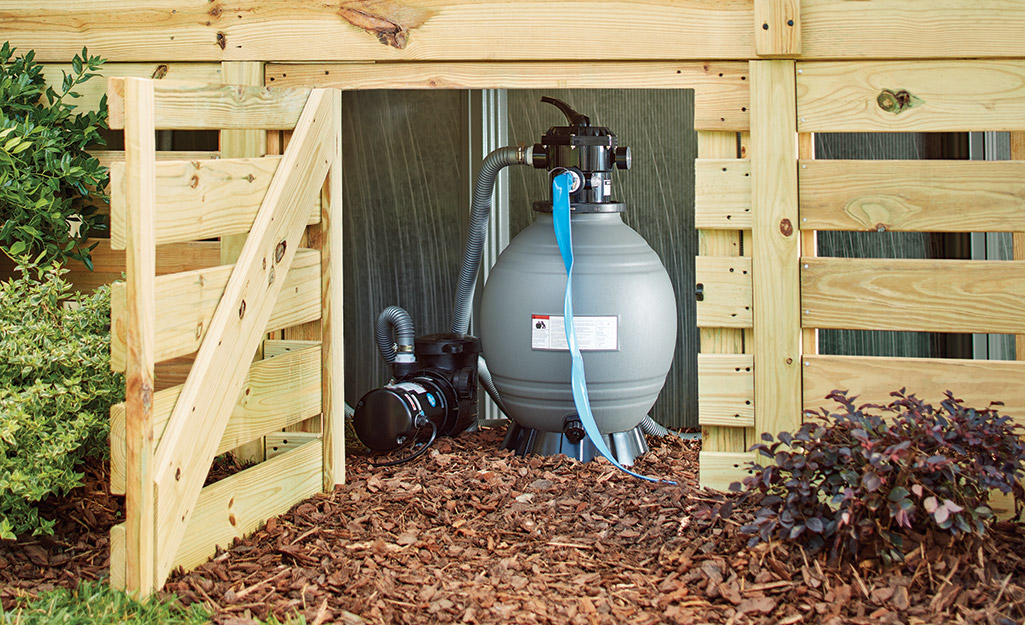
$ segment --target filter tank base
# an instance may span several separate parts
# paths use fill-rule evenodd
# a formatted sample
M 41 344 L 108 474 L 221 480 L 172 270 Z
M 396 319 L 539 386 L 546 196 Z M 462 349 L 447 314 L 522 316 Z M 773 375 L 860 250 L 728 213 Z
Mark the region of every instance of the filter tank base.
M 564 433 L 539 430 L 523 427 L 512 421 L 501 446 L 504 449 L 512 449 L 518 457 L 533 454 L 545 456 L 563 454 L 583 462 L 587 462 L 600 455 L 589 439 L 585 438 L 578 443 L 572 443 Z M 631 430 L 602 435 L 615 459 L 625 466 L 632 465 L 635 458 L 649 450 L 645 436 L 639 425 Z

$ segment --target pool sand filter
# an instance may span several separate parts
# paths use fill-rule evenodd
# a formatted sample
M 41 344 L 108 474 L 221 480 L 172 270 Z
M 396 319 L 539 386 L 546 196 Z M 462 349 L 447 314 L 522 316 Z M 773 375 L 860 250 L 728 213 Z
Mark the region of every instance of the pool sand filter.
M 664 384 L 673 357 L 677 328 L 676 301 L 669 277 L 657 254 L 621 218 L 627 206 L 613 199 L 611 172 L 631 167 L 631 153 L 608 128 L 596 126 L 564 102 L 546 97 L 541 100 L 560 108 L 568 125 L 551 127 L 533 147 L 503 147 L 489 154 L 481 164 L 472 199 L 470 226 L 458 280 L 455 308 L 450 332 L 416 337 L 410 314 L 394 305 L 381 312 L 376 324 L 378 350 L 391 369 L 394 381 L 363 396 L 355 406 L 354 425 L 358 438 L 371 449 L 384 452 L 411 445 L 415 451 L 389 465 L 408 461 L 425 452 L 438 435 L 455 435 L 476 424 L 478 381 L 512 422 L 502 446 L 521 454 L 563 454 L 586 462 L 601 453 L 618 465 L 628 465 L 648 449 L 644 433 L 663 435 L 668 432 L 647 416 Z M 533 203 L 538 218 L 510 242 L 490 272 L 481 297 L 480 339 L 467 334 L 497 174 L 509 165 L 530 165 L 548 172 L 552 197 Z M 586 353 L 586 381 L 581 353 Z

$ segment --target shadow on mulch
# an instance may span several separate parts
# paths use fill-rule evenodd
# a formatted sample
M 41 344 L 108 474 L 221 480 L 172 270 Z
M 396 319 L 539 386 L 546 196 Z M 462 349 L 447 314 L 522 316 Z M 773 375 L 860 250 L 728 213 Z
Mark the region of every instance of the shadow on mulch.
M 867 623 L 1019 623 L 1025 616 L 1025 535 L 1019 525 L 996 524 L 990 540 L 974 549 L 933 547 L 915 551 L 904 565 L 883 572 L 873 563 L 835 568 L 779 543 L 746 549 L 747 538 L 737 530 L 751 512 L 739 510 L 730 521 L 713 526 L 698 519 L 718 495 L 696 488 L 698 442 L 651 439 L 652 450 L 636 464 L 641 473 L 675 479 L 680 485 L 642 483 L 599 461 L 583 464 L 561 457 L 518 458 L 498 449 L 503 431 L 486 430 L 436 442 L 435 449 L 413 464 L 390 468 L 372 468 L 365 457 L 349 457 L 347 485 L 302 503 L 191 573 L 172 575 L 165 588 L 186 603 L 204 602 L 215 611 L 215 623 L 243 624 L 253 617 L 304 615 L 308 623 L 555 623 L 604 624 L 705 623 Z M 61 517 L 55 537 L 0 544 L 0 597 L 6 607 L 17 595 L 104 575 L 108 556 L 107 529 L 119 520 L 121 500 L 104 494 L 102 474 L 92 472 L 85 486 L 46 511 Z

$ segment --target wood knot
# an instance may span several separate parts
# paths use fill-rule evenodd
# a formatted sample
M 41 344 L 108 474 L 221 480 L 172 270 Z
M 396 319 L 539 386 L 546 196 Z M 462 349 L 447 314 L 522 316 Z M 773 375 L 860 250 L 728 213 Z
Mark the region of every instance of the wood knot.
M 159 64 L 156 68 L 152 74 L 151 73 L 151 78 L 156 80 L 163 79 L 166 75 L 169 69 L 167 64 Z
M 274 255 L 275 259 L 275 263 L 280 263 L 285 253 L 287 247 L 287 243 L 285 240 L 281 240 L 276 246 Z
M 899 114 L 919 104 L 921 101 L 909 92 L 903 89 L 895 91 L 888 89 L 883 89 L 877 97 L 877 104 L 881 110 L 894 114 Z
M 193 175 L 190 180 L 190 187 L 194 189 L 198 187 L 199 181 L 198 175 Z
M 216 42 L 219 48 L 223 51 L 226 47 L 226 35 L 222 32 L 218 31 L 216 35 Z
M 788 218 L 784 218 L 780 223 L 780 231 L 784 236 L 788 237 L 793 234 L 793 226 L 791 222 Z

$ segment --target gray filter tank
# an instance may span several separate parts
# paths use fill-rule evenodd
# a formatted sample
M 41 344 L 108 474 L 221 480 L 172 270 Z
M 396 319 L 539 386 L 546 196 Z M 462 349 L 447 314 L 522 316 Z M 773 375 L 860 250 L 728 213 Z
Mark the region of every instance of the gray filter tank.
M 569 126 L 552 127 L 532 150 L 533 166 L 554 172 L 569 171 L 575 177 L 570 196 L 574 263 L 573 302 L 577 340 L 582 349 L 591 406 L 597 424 L 618 461 L 626 465 L 648 448 L 639 427 L 663 387 L 673 357 L 677 328 L 676 302 L 670 279 L 656 252 L 622 220 L 623 204 L 612 200 L 610 175 L 613 167 L 629 168 L 630 154 L 606 128 L 590 126 L 589 120 L 561 102 L 545 99 L 559 107 L 569 119 Z M 567 275 L 554 233 L 551 202 L 536 202 L 537 220 L 517 236 L 503 252 L 490 273 L 482 295 L 481 330 L 482 350 L 505 411 L 514 422 L 504 444 L 520 453 L 565 454 L 587 461 L 597 453 L 585 438 L 576 414 L 570 383 L 571 363 L 562 320 Z

